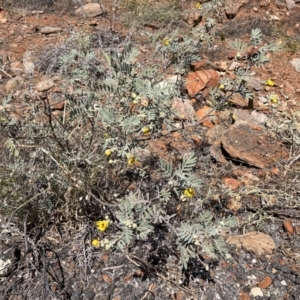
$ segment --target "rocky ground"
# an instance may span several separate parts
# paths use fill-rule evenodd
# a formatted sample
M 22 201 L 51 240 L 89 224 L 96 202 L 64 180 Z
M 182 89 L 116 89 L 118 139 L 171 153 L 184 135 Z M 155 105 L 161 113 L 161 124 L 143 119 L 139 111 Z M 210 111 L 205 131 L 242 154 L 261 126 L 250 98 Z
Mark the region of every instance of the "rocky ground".
M 215 260 L 203 256 L 203 264 L 191 260 L 186 274 L 182 276 L 176 267 L 178 263 L 177 258 L 161 248 L 154 254 L 147 254 L 148 245 L 144 244 L 124 254 L 95 248 L 90 243 L 94 223 L 83 218 L 61 221 L 52 216 L 46 224 L 32 228 L 17 225 L 14 220 L 6 216 L 1 216 L 0 289 L 1 299 L 110 299 L 114 300 L 151 299 L 228 299 L 233 300 L 268 299 L 273 300 L 300 299 L 300 189 L 300 152 L 298 147 L 300 143 L 300 1 L 266 1 L 227 1 L 219 11 L 215 40 L 209 48 L 199 49 L 202 61 L 193 63 L 184 81 L 186 93 L 191 101 L 187 103 L 173 101 L 173 107 L 184 120 L 196 119 L 197 122 L 146 140 L 143 146 L 156 157 L 176 161 L 180 154 L 192 150 L 201 153 L 197 171 L 199 177 L 204 181 L 201 193 L 204 205 L 218 216 L 235 215 L 241 224 L 225 237 L 229 247 L 229 254 L 221 259 Z M 0 99 L 11 97 L 10 102 L 0 103 L 0 111 L 8 112 L 16 118 L 26 118 L 29 102 L 47 98 L 56 116 L 64 115 L 64 103 L 61 99 L 66 90 L 47 57 L 74 32 L 84 31 L 96 36 L 112 30 L 115 34 L 107 38 L 117 43 L 129 36 L 140 50 L 139 61 L 148 64 L 152 45 L 145 41 L 145 33 L 159 32 L 164 27 L 158 22 L 147 23 L 133 30 L 124 26 L 113 3 L 105 2 L 101 5 L 95 3 L 85 10 L 77 3 L 61 10 L 54 6 L 48 7 L 38 5 L 28 8 L 3 9 L 0 13 Z M 266 42 L 274 41 L 284 46 L 281 50 L 271 54 L 271 60 L 266 65 L 251 68 L 253 75 L 248 85 L 254 95 L 252 106 L 240 94 L 234 93 L 227 99 L 228 105 L 221 110 L 216 110 L 207 99 L 209 87 L 218 86 L 220 80 L 225 74 L 234 77 L 235 60 L 236 54 L 227 46 L 227 42 L 236 38 L 245 39 L 251 30 L 259 26 L 264 32 Z M 191 9 L 197 4 L 190 1 L 183 1 L 182 6 L 184 12 L 179 34 L 183 35 L 202 18 Z M 43 262 L 42 267 L 35 265 L 34 258 L 28 259 L 29 249 L 27 244 L 39 244 L 29 254 L 33 257 L 39 257 Z M 172 78 L 175 70 L 167 70 L 164 78 Z M 166 234 L 163 229 L 157 228 L 157 236 Z M 252 56 L 254 50 L 248 48 L 246 55 Z

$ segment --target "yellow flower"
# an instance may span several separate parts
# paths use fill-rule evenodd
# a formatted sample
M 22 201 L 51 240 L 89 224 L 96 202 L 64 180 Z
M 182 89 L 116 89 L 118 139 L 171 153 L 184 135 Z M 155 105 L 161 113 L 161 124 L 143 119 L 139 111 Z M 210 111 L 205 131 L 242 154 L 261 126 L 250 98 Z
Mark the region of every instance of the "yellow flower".
M 99 248 L 100 247 L 100 243 L 99 239 L 93 239 L 91 243 L 93 247 L 94 246 L 95 248 Z
M 276 94 L 272 94 L 270 98 L 270 101 L 275 104 L 279 103 L 278 102 L 278 98 Z
M 110 149 L 106 149 L 108 150 L 104 150 L 106 151 L 104 152 L 106 156 L 108 156 L 109 157 L 112 153 Z
M 102 220 L 95 222 L 95 223 L 98 230 L 103 232 L 108 228 L 109 224 L 109 220 Z
M 141 129 L 141 130 L 143 134 L 148 134 L 150 132 L 150 128 L 147 126 L 146 126 Z
M 167 38 L 163 38 L 163 42 L 165 46 L 169 46 L 170 42 Z
M 189 198 L 193 198 L 195 196 L 195 192 L 194 188 L 188 188 L 186 189 L 185 189 L 183 193 L 185 197 Z
M 221 90 L 225 88 L 226 87 L 222 84 L 220 84 L 219 86 L 219 90 L 220 88 Z
M 272 87 L 276 84 L 270 79 L 268 79 L 265 83 L 265 85 Z
M 128 165 L 135 165 L 136 164 L 138 160 L 133 156 L 129 156 L 128 159 L 127 163 L 128 161 Z
M 201 9 L 201 4 L 200 3 L 196 3 L 196 7 L 197 9 Z

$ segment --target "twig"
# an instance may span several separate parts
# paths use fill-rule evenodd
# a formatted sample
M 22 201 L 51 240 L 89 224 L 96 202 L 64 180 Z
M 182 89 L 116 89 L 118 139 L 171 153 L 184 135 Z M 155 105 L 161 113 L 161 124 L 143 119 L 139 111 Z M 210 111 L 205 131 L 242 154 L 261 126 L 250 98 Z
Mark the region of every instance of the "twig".
M 1 71 L 10 78 L 13 79 L 13 77 L 7 73 L 7 72 L 2 69 L 0 69 L 0 71 Z
M 116 207 L 120 205 L 118 204 L 111 204 L 104 202 L 93 194 L 92 192 L 88 192 L 88 195 L 92 197 L 96 200 L 101 204 L 109 207 Z
M 85 279 L 87 282 L 87 264 L 86 251 L 85 242 L 86 238 L 88 235 L 88 233 L 86 233 L 83 239 L 83 246 L 84 262 L 85 266 L 84 267 Z
M 124 265 L 120 265 L 119 266 L 115 266 L 103 268 L 102 267 L 102 271 L 112 270 L 117 269 L 124 267 Z
M 289 166 L 293 164 L 296 160 L 300 159 L 300 154 L 296 156 L 297 157 L 292 158 L 288 165 Z
M 25 252 L 29 251 L 28 250 L 28 246 L 27 231 L 27 218 L 29 213 L 27 210 L 27 212 L 24 219 L 24 232 L 25 248 Z M 26 260 L 27 268 L 29 268 L 29 264 L 26 256 Z
M 147 297 L 150 292 L 154 297 L 155 299 L 155 295 L 154 292 L 151 291 L 151 288 L 155 287 L 154 286 L 153 282 L 151 285 L 150 283 L 150 285 L 143 297 L 142 296 L 141 300 L 147 299 L 145 298 Z

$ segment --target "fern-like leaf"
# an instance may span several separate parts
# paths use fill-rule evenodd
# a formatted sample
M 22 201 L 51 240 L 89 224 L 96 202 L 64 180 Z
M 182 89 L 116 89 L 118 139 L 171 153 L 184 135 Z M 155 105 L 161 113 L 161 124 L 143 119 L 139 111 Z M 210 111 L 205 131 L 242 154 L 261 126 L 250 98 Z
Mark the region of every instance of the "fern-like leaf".
M 169 178 L 170 180 L 173 176 L 173 169 L 172 165 L 168 162 L 161 159 L 160 158 L 159 163 L 160 167 L 163 172 L 164 172 L 164 176 Z
M 249 45 L 241 40 L 237 39 L 233 40 L 235 41 L 229 43 L 229 46 L 233 49 L 239 52 L 241 56 L 242 55 L 243 55 L 246 50 L 248 46 Z
M 253 46 L 256 46 L 260 44 L 262 40 L 262 33 L 261 29 L 257 28 L 253 29 L 252 28 L 251 35 L 250 41 Z
M 189 175 L 189 174 L 195 166 L 197 161 L 197 157 L 194 156 L 194 153 L 190 153 L 192 154 L 183 157 L 183 159 L 182 163 L 180 167 L 175 173 L 175 174 L 181 178 L 183 178 Z

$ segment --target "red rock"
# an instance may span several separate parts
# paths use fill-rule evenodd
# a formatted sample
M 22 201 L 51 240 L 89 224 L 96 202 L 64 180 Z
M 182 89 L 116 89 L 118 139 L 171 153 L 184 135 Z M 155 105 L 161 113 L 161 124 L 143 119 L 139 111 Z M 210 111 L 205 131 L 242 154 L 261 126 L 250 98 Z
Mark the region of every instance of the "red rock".
M 216 63 L 220 70 L 222 71 L 226 71 L 228 68 L 227 61 L 220 61 Z
M 258 283 L 258 287 L 262 289 L 265 289 L 269 287 L 272 283 L 272 279 L 268 276 L 267 276 L 265 277 L 264 278 L 264 279 Z
M 292 224 L 289 220 L 286 220 L 283 225 L 284 229 L 290 234 L 288 235 L 293 235 L 294 231 L 294 228 Z
M 284 94 L 290 98 L 290 99 L 295 97 L 295 90 L 294 88 L 290 83 L 286 82 L 284 90 Z
M 197 103 L 197 100 L 195 98 L 191 98 L 193 99 L 190 99 L 190 102 L 192 105 Z
M 228 59 L 234 59 L 235 58 L 237 54 L 237 50 L 230 50 L 227 54 Z
M 192 98 L 193 97 L 204 89 L 207 88 L 211 87 L 213 88 L 217 86 L 219 82 L 220 78 L 220 76 L 218 72 L 214 70 L 201 70 L 203 71 L 190 72 L 187 77 L 186 80 L 186 88 L 190 97 Z
M 224 163 L 222 164 L 227 164 L 228 162 L 224 156 L 222 152 L 221 145 L 221 139 L 217 139 L 219 140 L 214 141 L 211 146 L 210 149 L 210 153 L 213 158 L 219 162 Z
M 93 18 L 103 14 L 104 12 L 104 11 L 99 3 L 88 3 L 78 8 L 75 12 L 76 15 Z
M 109 260 L 111 258 L 107 255 L 103 255 L 101 258 L 101 259 L 105 265 Z
M 7 19 L 8 13 L 0 8 L 0 23 L 2 24 L 6 23 L 8 18 Z
M 193 140 L 196 145 L 200 145 L 202 141 L 200 137 L 201 136 L 195 135 L 191 135 L 192 140 Z
M 174 131 L 172 135 L 175 139 L 182 138 L 182 136 L 178 131 L 175 131 L 175 133 Z
M 40 81 L 35 85 L 37 86 L 35 86 L 38 91 L 41 92 L 48 90 L 54 86 L 55 84 L 53 80 L 51 79 L 44 79 Z
M 110 284 L 111 282 L 112 284 L 112 278 L 109 276 L 105 274 L 103 274 L 102 277 L 105 282 Z
M 233 61 L 230 65 L 228 69 L 228 71 L 233 71 L 241 66 L 241 63 L 237 62 L 238 61 Z
M 225 185 L 233 190 L 237 189 L 238 187 L 239 189 L 240 184 L 241 183 L 237 180 L 233 178 L 224 178 L 223 182 L 224 182 Z
M 185 22 L 186 22 L 190 25 L 197 24 L 201 21 L 202 17 L 201 11 L 199 10 L 190 11 L 192 10 L 186 10 L 183 14 L 183 18 Z
M 229 157 L 241 162 L 245 162 L 250 165 L 255 166 L 259 168 L 263 168 L 271 166 L 276 162 L 282 159 L 288 159 L 288 152 L 281 143 L 277 142 L 275 138 L 264 131 L 264 127 L 242 121 L 237 121 L 222 135 L 222 145 L 225 151 L 228 153 Z
M 279 168 L 275 167 L 271 169 L 271 173 L 275 175 L 278 175 L 280 172 Z
M 172 104 L 172 110 L 174 110 L 175 111 L 178 118 L 181 119 L 192 119 L 195 114 L 195 111 L 193 107 L 189 101 L 187 100 L 183 101 L 180 99 L 174 99 L 173 103 Z
M 191 69 L 192 67 L 193 71 L 200 71 L 202 68 L 203 67 L 207 64 L 207 60 L 200 60 L 202 61 L 194 62 L 191 64 Z
M 245 100 L 241 94 L 237 93 L 233 93 L 231 97 L 227 99 L 229 103 L 239 107 L 246 108 L 248 107 L 248 101 Z
M 8 80 L 5 86 L 6 92 L 8 94 L 10 94 L 17 89 L 18 85 L 18 81 L 14 78 L 13 78 L 9 80 Z
M 228 18 L 231 19 L 235 17 L 235 16 L 238 12 L 241 7 L 245 4 L 249 2 L 249 0 L 225 0 L 225 12 Z
M 260 2 L 260 6 L 263 7 L 265 7 L 269 5 L 270 4 L 270 0 L 261 0 Z
M 203 126 L 210 128 L 214 127 L 214 125 L 210 120 L 208 114 L 214 115 L 213 114 L 212 109 L 210 107 L 206 106 L 204 106 L 196 112 L 196 114 L 197 120 L 203 124 Z
M 249 294 L 244 292 L 240 292 L 239 296 L 240 296 L 239 300 L 251 300 L 250 295 Z

